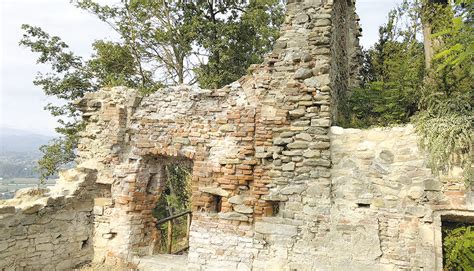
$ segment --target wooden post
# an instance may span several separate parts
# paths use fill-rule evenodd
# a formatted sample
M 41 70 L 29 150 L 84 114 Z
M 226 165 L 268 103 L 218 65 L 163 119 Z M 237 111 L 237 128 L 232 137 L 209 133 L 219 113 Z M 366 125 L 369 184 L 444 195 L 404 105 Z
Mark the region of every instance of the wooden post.
M 191 223 L 192 213 L 188 213 L 187 216 L 187 226 L 186 233 L 187 243 L 189 247 L 189 243 L 190 229 Z
M 172 250 L 172 246 L 173 230 L 173 225 L 172 220 L 169 220 L 168 223 L 168 241 L 167 246 L 168 254 L 171 254 Z

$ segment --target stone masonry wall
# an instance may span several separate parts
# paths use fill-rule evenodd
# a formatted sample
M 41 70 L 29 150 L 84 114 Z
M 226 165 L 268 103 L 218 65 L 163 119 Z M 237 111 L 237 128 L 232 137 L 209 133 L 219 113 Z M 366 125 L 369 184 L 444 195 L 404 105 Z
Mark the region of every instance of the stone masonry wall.
M 418 149 L 416 137 L 410 127 L 385 129 L 358 130 L 330 127 L 337 114 L 337 109 L 349 87 L 357 85 L 357 62 L 360 52 L 357 40 L 360 33 L 353 1 L 341 0 L 288 1 L 287 12 L 280 36 L 264 63 L 250 67 L 248 74 L 236 82 L 217 90 L 206 90 L 188 86 L 167 87 L 147 96 L 123 87 L 107 88 L 87 95 L 76 103 L 86 123 L 78 148 L 78 168 L 55 188 L 40 197 L 17 198 L 0 206 L 0 227 L 8 230 L 0 232 L 0 267 L 47 270 L 71 268 L 87 261 L 105 262 L 133 269 L 142 256 L 154 255 L 160 238 L 152 211 L 161 196 L 166 175 L 164 169 L 168 163 L 184 163 L 192 167 L 192 220 L 189 244 L 188 270 L 441 270 L 441 222 L 447 219 L 473 220 L 472 194 L 457 177 L 435 177 L 425 163 L 425 154 Z M 19 201 L 30 207 L 11 206 Z M 17 252 L 27 246 L 28 253 Z M 39 259 L 39 265 L 30 259 Z
M 93 201 L 93 195 L 100 191 L 95 185 L 95 171 L 87 169 L 77 168 L 63 173 L 57 185 L 51 189 L 24 189 L 17 191 L 15 199 L 0 201 L 0 270 L 4 271 L 19 270 L 69 270 L 73 267 L 92 261 L 93 256 L 93 246 L 92 242 L 93 232 L 93 219 L 92 215 Z
M 187 160 L 193 164 L 192 195 L 193 220 L 190 240 L 189 267 L 194 269 L 207 268 L 228 269 L 251 268 L 256 258 L 264 258 L 273 254 L 265 240 L 256 237 L 252 229 L 254 224 L 265 232 L 265 226 L 285 229 L 285 221 L 274 220 L 280 205 L 293 205 L 293 209 L 285 209 L 285 217 L 301 219 L 298 214 L 301 198 L 298 194 L 311 184 L 319 196 L 311 200 L 315 209 L 329 211 L 330 159 L 328 129 L 332 121 L 331 106 L 338 101 L 331 98 L 331 71 L 344 74 L 334 86 L 338 93 L 344 93 L 349 85 L 351 57 L 348 53 L 351 42 L 332 42 L 338 29 L 333 28 L 333 19 L 341 22 L 355 10 L 349 1 L 341 1 L 339 10 L 333 9 L 333 1 L 308 0 L 304 1 L 290 1 L 280 38 L 275 43 L 273 52 L 266 57 L 264 63 L 250 67 L 251 74 L 230 85 L 218 90 L 207 90 L 184 86 L 166 88 L 143 98 L 137 91 L 120 88 L 108 89 L 95 93 L 89 93 L 78 104 L 88 125 L 82 136 L 78 161 L 81 166 L 98 170 L 97 183 L 111 184 L 111 198 L 102 200 L 96 214 L 94 243 L 96 247 L 95 260 L 131 262 L 137 257 L 152 254 L 159 238 L 151 212 L 161 194 L 160 189 L 163 180 L 159 172 L 160 164 Z M 343 27 L 344 37 L 350 37 L 352 27 Z M 336 62 L 332 56 L 332 51 L 339 51 Z M 216 209 L 216 201 L 221 201 L 221 210 Z
M 331 264 L 336 271 L 337 261 L 343 264 L 345 259 L 350 259 L 356 270 L 442 270 L 441 231 L 441 220 L 455 220 L 469 222 L 474 221 L 474 210 L 472 190 L 466 187 L 461 177 L 461 171 L 455 171 L 447 175 L 435 176 L 428 167 L 426 154 L 418 148 L 418 139 L 411 126 L 390 128 L 378 128 L 367 130 L 331 128 L 332 180 L 333 207 L 331 212 L 333 233 L 331 238 L 326 242 L 338 259 Z

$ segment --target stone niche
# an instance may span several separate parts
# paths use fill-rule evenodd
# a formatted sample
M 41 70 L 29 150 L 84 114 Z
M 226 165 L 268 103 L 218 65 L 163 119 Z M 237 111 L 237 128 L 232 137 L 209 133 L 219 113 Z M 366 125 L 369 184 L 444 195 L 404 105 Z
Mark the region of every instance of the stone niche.
M 156 221 L 151 214 L 157 199 L 162 195 L 164 166 L 168 163 L 182 162 L 192 165 L 192 219 L 186 269 L 194 270 L 442 270 L 439 239 L 442 212 L 453 211 L 473 214 L 472 193 L 457 176 L 434 176 L 426 165 L 426 155 L 417 147 L 417 138 L 410 126 L 385 129 L 360 130 L 331 127 L 339 103 L 345 96 L 348 88 L 356 84 L 360 49 L 358 45 L 359 27 L 353 1 L 341 0 L 288 1 L 285 20 L 280 37 L 262 64 L 250 66 L 248 75 L 221 89 L 207 90 L 189 86 L 167 87 L 145 97 L 135 90 L 122 87 L 108 88 L 87 95 L 77 102 L 86 123 L 78 148 L 78 167 L 94 173 L 91 183 L 85 186 L 90 204 L 84 215 L 88 218 L 65 225 L 88 229 L 76 242 L 87 250 L 75 247 L 70 255 L 79 260 L 60 265 L 55 269 L 64 270 L 90 260 L 131 267 L 142 258 L 153 254 L 158 237 L 155 229 Z M 22 219 L 12 224 L 5 224 L 2 212 L 13 213 L 11 207 L 0 208 L 0 227 L 8 228 L 9 235 L 0 235 L 0 263 L 15 251 L 13 240 L 24 240 L 28 230 L 17 230 L 18 223 L 29 223 Z M 20 260 L 8 261 L 6 266 L 22 270 L 25 261 L 40 254 L 38 248 Z M 78 216 L 83 210 L 67 209 Z M 68 206 L 58 205 L 57 213 Z M 63 235 L 64 228 L 57 228 L 57 233 Z M 52 241 L 52 248 L 61 249 Z M 76 200 L 75 194 L 68 200 Z

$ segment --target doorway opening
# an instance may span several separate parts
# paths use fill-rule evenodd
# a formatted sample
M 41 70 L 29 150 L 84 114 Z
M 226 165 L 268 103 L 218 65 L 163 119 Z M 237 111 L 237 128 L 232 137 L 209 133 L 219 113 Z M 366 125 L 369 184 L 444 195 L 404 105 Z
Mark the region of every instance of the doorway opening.
M 159 237 L 155 246 L 154 254 L 182 254 L 186 252 L 189 247 L 189 234 L 192 216 L 191 209 L 191 194 L 192 162 L 188 160 L 181 160 L 177 161 L 167 161 L 163 166 L 163 170 L 161 186 L 161 193 L 152 212 L 153 217 L 157 220 L 156 225 Z
M 441 220 L 442 241 L 443 259 L 443 270 L 447 271 L 456 270 L 470 270 L 474 265 L 474 218 L 465 219 L 467 217 L 447 216 L 443 216 Z

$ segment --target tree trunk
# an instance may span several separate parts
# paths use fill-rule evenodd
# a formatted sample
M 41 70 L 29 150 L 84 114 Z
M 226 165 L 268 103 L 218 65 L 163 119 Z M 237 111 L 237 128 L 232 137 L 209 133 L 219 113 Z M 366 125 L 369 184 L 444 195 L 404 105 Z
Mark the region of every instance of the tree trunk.
M 434 54 L 433 45 L 431 34 L 432 30 L 430 23 L 424 21 L 423 26 L 423 41 L 425 57 L 425 66 L 427 70 L 431 68 L 431 62 Z
M 441 5 L 445 6 L 449 4 L 447 0 L 424 0 L 422 6 L 422 12 L 421 17 L 423 28 L 423 40 L 425 56 L 425 61 L 426 69 L 430 69 L 432 60 L 434 55 L 435 47 L 437 45 L 440 43 L 435 41 L 432 36 L 433 32 L 432 21 L 435 18 L 432 13 L 436 10 L 432 5 Z

